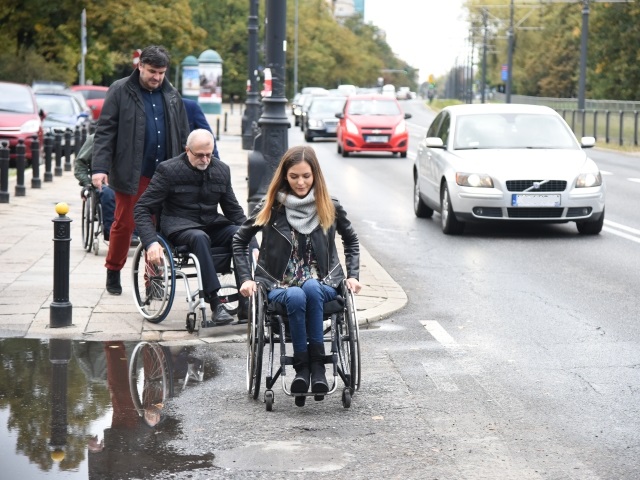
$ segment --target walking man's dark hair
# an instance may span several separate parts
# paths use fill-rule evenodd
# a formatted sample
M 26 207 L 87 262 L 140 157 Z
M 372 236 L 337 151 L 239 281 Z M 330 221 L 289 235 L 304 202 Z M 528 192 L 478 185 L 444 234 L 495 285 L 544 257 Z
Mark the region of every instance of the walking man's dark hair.
M 140 57 L 140 63 L 150 65 L 154 67 L 169 67 L 170 63 L 170 56 L 167 50 L 162 46 L 156 45 L 152 45 L 147 47 L 142 50 Z

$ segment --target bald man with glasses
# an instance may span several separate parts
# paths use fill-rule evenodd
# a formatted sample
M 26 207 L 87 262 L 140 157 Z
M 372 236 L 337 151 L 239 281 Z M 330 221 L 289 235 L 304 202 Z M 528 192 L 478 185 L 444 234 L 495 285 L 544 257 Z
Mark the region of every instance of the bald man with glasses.
M 204 129 L 196 129 L 189 135 L 184 153 L 159 164 L 149 185 L 136 204 L 134 210 L 134 216 L 140 239 L 146 250 L 148 262 L 159 264 L 163 256 L 162 248 L 158 242 L 152 215 L 161 208 L 160 228 L 162 233 L 174 246 L 185 245 L 197 256 L 201 269 L 205 300 L 211 305 L 212 319 L 208 326 L 226 325 L 234 320 L 220 303 L 217 295 L 220 285 L 210 251 L 211 246 L 231 248 L 232 238 L 239 227 L 246 219 L 243 209 L 238 202 L 232 187 L 229 167 L 213 156 L 215 141 L 212 133 Z M 238 319 L 246 315 L 241 304 Z

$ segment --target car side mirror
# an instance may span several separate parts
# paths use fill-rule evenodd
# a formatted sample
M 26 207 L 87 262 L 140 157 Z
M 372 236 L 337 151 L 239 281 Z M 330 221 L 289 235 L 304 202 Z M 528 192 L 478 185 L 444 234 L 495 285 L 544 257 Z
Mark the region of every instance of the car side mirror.
M 584 148 L 590 148 L 594 147 L 596 142 L 595 137 L 590 136 L 586 136 L 581 138 L 581 147 Z
M 337 113 L 336 112 L 335 117 L 339 119 L 343 119 L 344 117 L 344 115 L 341 111 L 340 113 Z
M 40 109 L 38 114 L 42 122 L 47 116 L 47 115 L 43 109 Z
M 438 137 L 426 137 L 425 141 L 425 145 L 430 148 L 444 148 L 444 145 L 442 139 Z
M 409 119 L 412 118 L 412 114 L 408 113 L 405 113 L 404 116 L 405 119 Z

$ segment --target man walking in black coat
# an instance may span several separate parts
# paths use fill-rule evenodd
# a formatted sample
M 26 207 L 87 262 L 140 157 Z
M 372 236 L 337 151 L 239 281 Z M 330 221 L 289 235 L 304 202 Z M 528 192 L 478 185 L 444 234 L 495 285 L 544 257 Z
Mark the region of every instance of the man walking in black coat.
M 170 63 L 168 51 L 160 46 L 149 46 L 142 51 L 138 68 L 128 77 L 118 80 L 111 85 L 107 94 L 95 134 L 93 158 L 92 184 L 99 189 L 108 184 L 115 192 L 116 203 L 108 253 L 105 264 L 107 271 L 106 287 L 108 292 L 115 295 L 121 294 L 120 272 L 125 265 L 134 229 L 133 208 L 160 163 L 183 152 L 189 132 L 186 111 L 179 93 L 169 82 L 165 75 Z

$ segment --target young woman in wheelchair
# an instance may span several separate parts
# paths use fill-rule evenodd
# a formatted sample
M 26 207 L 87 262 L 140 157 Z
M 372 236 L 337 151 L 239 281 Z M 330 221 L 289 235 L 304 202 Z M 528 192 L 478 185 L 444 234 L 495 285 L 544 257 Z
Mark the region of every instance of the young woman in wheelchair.
M 241 294 L 248 297 L 256 292 L 257 282 L 266 288 L 269 302 L 278 302 L 286 307 L 293 347 L 293 365 L 296 375 L 290 387 L 292 393 L 307 393 L 310 387 L 312 392 L 320 395 L 328 392 L 329 388 L 325 374 L 323 330 L 323 304 L 334 299 L 345 276 L 338 257 L 335 240 L 336 231 L 341 236 L 345 254 L 348 288 L 355 293 L 360 292 L 359 273 L 359 243 L 357 235 L 338 200 L 330 196 L 314 149 L 304 146 L 297 146 L 289 149 L 284 155 L 268 188 L 266 196 L 235 235 L 233 241 L 234 261 L 238 272 Z M 250 241 L 260 230 L 262 237 L 257 265 L 253 276 L 245 253 Z

